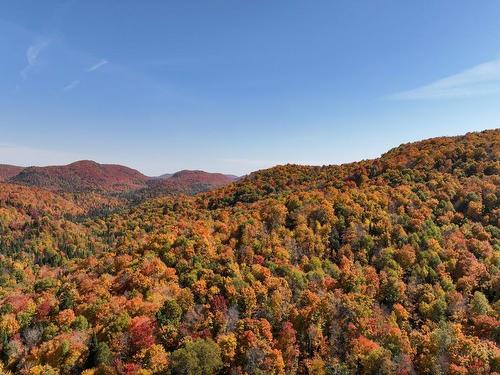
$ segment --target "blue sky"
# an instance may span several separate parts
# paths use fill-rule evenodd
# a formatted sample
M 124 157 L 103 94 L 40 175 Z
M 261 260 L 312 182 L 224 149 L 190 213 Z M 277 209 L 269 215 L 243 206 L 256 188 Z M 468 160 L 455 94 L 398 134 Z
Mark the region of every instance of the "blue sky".
M 186 168 L 240 174 L 282 163 L 333 164 L 375 157 L 401 143 L 436 136 L 500 127 L 500 2 L 496 1 L 428 1 L 234 0 L 188 1 L 17 0 L 0 2 L 0 162 L 22 165 L 62 164 L 79 159 L 126 164 L 153 176 Z

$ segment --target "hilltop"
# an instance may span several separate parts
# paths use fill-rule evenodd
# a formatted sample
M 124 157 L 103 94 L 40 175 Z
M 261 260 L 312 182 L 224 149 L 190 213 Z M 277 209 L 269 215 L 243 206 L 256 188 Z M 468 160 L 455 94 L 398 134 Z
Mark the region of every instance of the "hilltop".
M 32 167 L 25 168 L 18 174 L 9 180 L 11 182 L 40 187 L 50 190 L 75 191 L 89 191 L 93 190 L 109 192 L 123 191 L 137 189 L 145 186 L 148 177 L 133 169 L 119 165 L 105 164 L 99 164 L 93 161 L 83 160 L 62 166 Z

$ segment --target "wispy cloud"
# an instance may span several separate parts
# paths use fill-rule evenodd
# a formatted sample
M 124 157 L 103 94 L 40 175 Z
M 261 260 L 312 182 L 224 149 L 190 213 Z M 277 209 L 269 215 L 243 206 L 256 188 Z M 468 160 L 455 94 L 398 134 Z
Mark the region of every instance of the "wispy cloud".
M 91 72 L 95 71 L 105 65 L 109 63 L 107 60 L 103 59 L 86 69 L 87 72 Z M 77 79 L 72 81 L 63 88 L 63 91 L 68 91 L 72 90 L 77 87 L 80 83 L 80 80 Z
M 109 63 L 109 61 L 102 59 L 97 63 L 91 66 L 87 69 L 87 72 L 91 72 L 96 70 Z
M 63 91 L 69 91 L 77 87 L 80 83 L 80 81 L 78 80 L 73 80 L 73 81 L 66 85 L 63 89 Z
M 438 80 L 426 85 L 411 90 L 405 91 L 388 96 L 387 99 L 402 100 L 428 100 L 458 98 L 473 97 L 500 93 L 500 57 L 494 60 L 482 63 L 458 73 Z
M 27 48 L 26 55 L 27 64 L 21 72 L 22 79 L 26 79 L 30 70 L 36 65 L 38 64 L 39 55 L 45 48 L 49 46 L 51 40 L 45 39 L 46 40 L 41 40 L 31 45 Z
M 45 40 L 46 41 L 41 41 L 33 45 L 30 45 L 27 50 L 26 54 L 27 60 L 29 65 L 34 65 L 37 63 L 38 57 L 41 51 L 49 45 L 49 41 Z

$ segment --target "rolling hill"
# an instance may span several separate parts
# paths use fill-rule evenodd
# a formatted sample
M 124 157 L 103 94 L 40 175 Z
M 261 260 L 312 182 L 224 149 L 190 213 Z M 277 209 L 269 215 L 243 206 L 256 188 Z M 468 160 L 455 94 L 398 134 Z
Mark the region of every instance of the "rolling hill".
M 165 174 L 158 177 L 148 177 L 136 170 L 121 165 L 105 164 L 100 164 L 93 161 L 84 160 L 72 163 L 68 165 L 39 167 L 29 167 L 25 168 L 7 165 L 0 165 L 0 181 L 42 188 L 52 191 L 69 192 L 129 193 L 125 195 L 137 198 L 156 197 L 165 194 L 194 194 L 210 190 L 224 185 L 234 181 L 235 177 L 217 173 L 210 173 L 198 170 L 194 171 L 186 170 L 180 171 L 173 174 Z
M 148 183 L 148 187 L 142 191 L 145 194 L 149 197 L 156 197 L 166 193 L 175 194 L 181 193 L 190 195 L 211 190 L 228 184 L 232 182 L 236 179 L 235 177 L 226 175 L 219 173 L 211 173 L 198 170 L 183 170 L 163 178 L 157 179 L 151 179 Z
M 64 191 L 89 191 L 118 192 L 137 189 L 145 186 L 148 179 L 145 175 L 133 169 L 119 165 L 105 164 L 99 164 L 93 161 L 84 160 L 61 166 L 33 167 L 25 168 L 18 174 L 10 179 L 9 182 L 18 183 L 33 186 L 41 187 L 49 190 Z
M 130 191 L 123 195 L 129 200 L 135 203 L 141 202 L 148 199 L 169 195 L 194 195 L 202 192 L 206 192 L 227 185 L 236 180 L 235 177 L 217 173 L 211 173 L 198 170 L 183 170 L 172 174 L 167 174 L 157 177 L 150 178 L 147 182 L 145 187 L 135 190 Z
M 0 164 L 0 182 L 8 180 L 13 177 L 20 173 L 24 168 L 25 167 L 14 166 L 12 165 Z

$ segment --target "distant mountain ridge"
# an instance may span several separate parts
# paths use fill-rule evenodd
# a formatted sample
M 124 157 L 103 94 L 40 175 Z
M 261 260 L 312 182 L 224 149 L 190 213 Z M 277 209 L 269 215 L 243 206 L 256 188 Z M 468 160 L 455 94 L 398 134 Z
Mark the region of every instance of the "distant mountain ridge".
M 205 192 L 213 189 L 227 185 L 237 179 L 233 176 L 217 173 L 211 173 L 199 170 L 182 170 L 162 178 L 161 176 L 148 181 L 146 188 L 134 192 L 135 198 L 143 199 L 156 197 L 167 194 L 180 194 L 193 195 L 201 192 Z
M 228 184 L 236 178 L 232 176 L 228 176 L 220 173 L 211 173 L 198 170 L 184 170 L 171 174 L 166 174 L 156 177 L 149 177 L 134 169 L 125 166 L 114 164 L 102 164 L 89 160 L 81 160 L 67 165 L 36 167 L 21 167 L 9 165 L 0 165 L 0 181 L 42 188 L 47 190 L 69 192 L 86 192 L 93 191 L 107 193 L 121 193 L 139 191 L 146 196 L 157 196 L 170 193 L 179 193 L 192 194 Z
M 226 180 L 228 179 L 232 181 L 236 180 L 241 177 L 235 175 L 229 174 L 225 174 L 214 172 L 207 172 L 200 170 L 183 170 L 173 173 L 167 173 L 157 176 L 151 178 L 153 179 L 162 180 L 171 179 L 169 178 L 189 179 L 188 175 L 189 176 L 194 177 L 199 177 L 203 179 L 209 178 L 212 179 L 222 179 Z
M 11 182 L 40 187 L 50 190 L 75 191 L 94 191 L 117 192 L 137 189 L 145 186 L 148 177 L 136 170 L 124 166 L 111 164 L 100 164 L 93 161 L 83 160 L 66 165 L 60 166 L 34 167 L 29 167 L 24 169 L 18 174 L 9 180 Z
M 5 181 L 15 176 L 21 172 L 24 168 L 24 167 L 17 166 L 4 164 L 0 164 L 0 182 Z
M 218 184 L 219 183 L 226 183 L 231 181 L 237 178 L 236 176 L 221 174 L 223 173 L 211 173 L 200 170 L 181 170 L 171 175 L 168 179 L 173 179 L 181 181 L 193 181 Z

